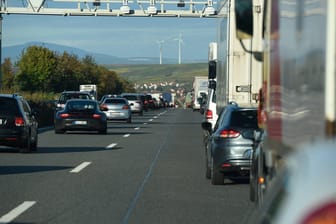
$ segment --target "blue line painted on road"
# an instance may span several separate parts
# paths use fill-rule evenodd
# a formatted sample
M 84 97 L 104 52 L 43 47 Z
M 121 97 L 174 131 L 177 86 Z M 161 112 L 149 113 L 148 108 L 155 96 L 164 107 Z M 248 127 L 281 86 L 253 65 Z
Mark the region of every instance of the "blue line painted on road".
M 131 214 L 135 207 L 138 200 L 144 189 L 144 188 L 150 177 L 152 175 L 153 169 L 157 162 L 160 154 L 163 148 L 167 141 L 167 136 L 169 135 L 166 135 L 166 137 L 162 144 L 158 150 L 154 158 L 151 163 L 146 175 L 143 180 L 131 203 L 128 208 L 126 213 L 123 219 L 123 224 L 128 224 L 128 221 Z

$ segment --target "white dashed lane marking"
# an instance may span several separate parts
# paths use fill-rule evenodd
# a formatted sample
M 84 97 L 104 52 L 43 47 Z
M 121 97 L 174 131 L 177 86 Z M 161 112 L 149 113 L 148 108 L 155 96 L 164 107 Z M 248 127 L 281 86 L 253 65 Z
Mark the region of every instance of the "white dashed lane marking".
M 71 169 L 70 173 L 78 173 L 86 167 L 92 163 L 90 162 L 84 162 L 82 163 L 76 167 L 72 170 Z
M 8 213 L 0 217 L 0 224 L 6 224 L 11 222 L 20 215 L 31 207 L 37 202 L 35 201 L 24 201 L 24 202 L 12 210 Z

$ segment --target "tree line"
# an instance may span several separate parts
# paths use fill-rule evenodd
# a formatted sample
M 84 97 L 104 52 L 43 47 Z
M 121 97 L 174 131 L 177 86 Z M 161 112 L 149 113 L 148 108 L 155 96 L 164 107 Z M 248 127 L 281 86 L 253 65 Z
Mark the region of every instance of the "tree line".
M 97 64 L 92 56 L 86 56 L 81 59 L 77 56 L 66 52 L 58 53 L 42 46 L 30 46 L 23 51 L 18 61 L 14 65 L 9 58 L 5 58 L 4 62 L 2 65 L 2 76 L 1 89 L 9 90 L 15 92 L 27 92 L 31 93 L 38 92 L 58 93 L 67 90 L 79 90 L 79 84 L 97 84 L 99 96 L 112 93 L 117 94 L 124 92 L 129 92 L 134 91 L 133 84 L 127 80 L 119 76 L 116 72 L 109 70 L 105 67 Z

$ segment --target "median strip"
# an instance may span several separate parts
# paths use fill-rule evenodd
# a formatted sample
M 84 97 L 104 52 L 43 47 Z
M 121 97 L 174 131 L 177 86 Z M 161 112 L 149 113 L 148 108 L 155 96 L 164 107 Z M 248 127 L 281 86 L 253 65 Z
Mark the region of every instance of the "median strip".
M 72 170 L 71 169 L 70 173 L 78 173 L 86 167 L 92 163 L 90 162 L 84 162 L 82 163 Z
M 8 213 L 0 217 L 0 224 L 6 224 L 11 222 L 20 215 L 31 207 L 37 202 L 35 201 L 26 201 L 24 202 L 12 210 Z

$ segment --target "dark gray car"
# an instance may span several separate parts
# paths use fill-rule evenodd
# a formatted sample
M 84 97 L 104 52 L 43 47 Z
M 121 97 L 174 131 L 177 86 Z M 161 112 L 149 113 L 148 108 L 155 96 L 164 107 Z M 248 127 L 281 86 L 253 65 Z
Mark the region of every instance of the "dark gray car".
M 249 172 L 250 168 L 253 143 L 254 131 L 258 129 L 257 114 L 257 108 L 244 108 L 234 104 L 228 104 L 221 112 L 215 125 L 213 132 L 211 130 L 211 123 L 207 122 L 202 122 L 202 128 L 212 132 L 207 141 L 206 147 L 206 177 L 211 179 L 212 184 L 217 185 L 224 184 L 224 178 L 239 178 L 243 177 L 247 179 L 249 178 Z
M 20 150 L 20 152 L 29 152 L 37 150 L 38 138 L 38 128 L 37 113 L 31 109 L 28 103 L 22 96 L 14 94 L 0 94 L 0 146 L 18 147 Z

